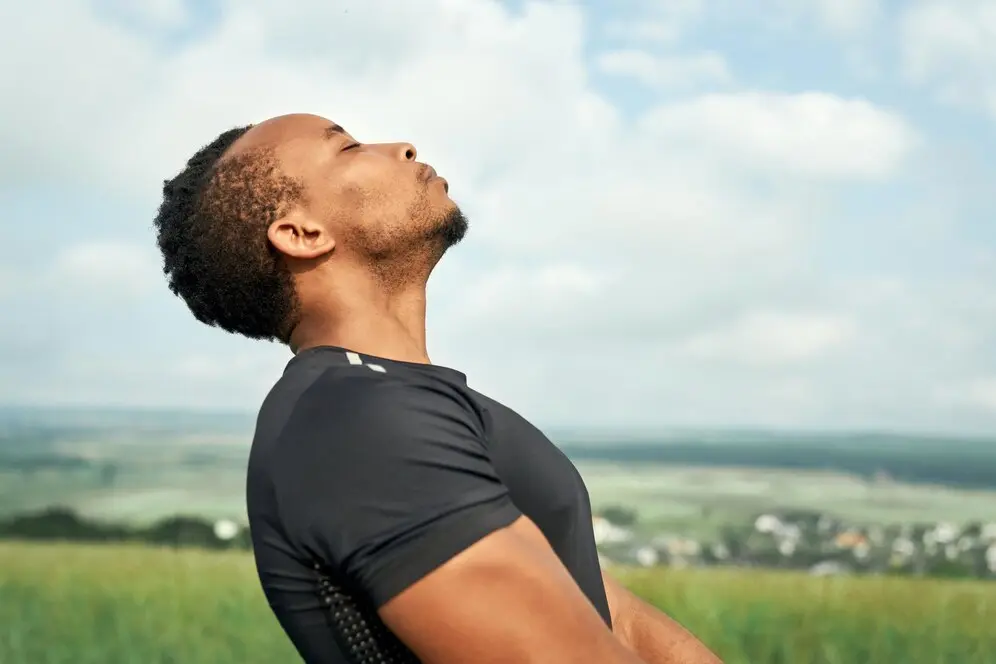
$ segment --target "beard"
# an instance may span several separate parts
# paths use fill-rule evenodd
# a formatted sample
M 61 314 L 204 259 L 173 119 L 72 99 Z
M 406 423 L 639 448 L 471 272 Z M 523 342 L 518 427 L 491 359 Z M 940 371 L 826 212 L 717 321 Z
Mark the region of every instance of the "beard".
M 451 201 L 447 208 L 441 209 L 431 203 L 427 186 L 408 209 L 414 232 L 410 237 L 413 244 L 412 248 L 418 250 L 427 249 L 432 253 L 437 254 L 436 260 L 447 250 L 461 241 L 466 234 L 469 226 L 467 218 L 459 207 Z
M 366 236 L 357 243 L 362 246 L 365 260 L 376 273 L 391 287 L 402 287 L 413 282 L 427 280 L 431 272 L 448 249 L 461 241 L 465 236 L 469 225 L 466 217 L 457 205 L 452 204 L 444 211 L 431 209 L 427 195 L 418 199 L 409 209 L 408 223 L 384 236 Z
M 454 205 L 430 230 L 430 238 L 439 241 L 442 246 L 441 249 L 444 251 L 457 244 L 465 237 L 469 224 L 466 217 L 458 206 Z

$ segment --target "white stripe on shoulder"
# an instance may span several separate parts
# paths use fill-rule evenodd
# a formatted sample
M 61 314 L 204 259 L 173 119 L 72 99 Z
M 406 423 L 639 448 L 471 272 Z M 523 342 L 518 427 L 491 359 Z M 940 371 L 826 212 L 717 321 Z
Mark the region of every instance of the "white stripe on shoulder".
M 365 364 L 360 356 L 356 353 L 348 350 L 345 354 L 348 360 L 351 365 L 360 365 L 368 367 L 372 371 L 383 373 L 386 373 L 386 369 L 382 365 L 376 364 Z

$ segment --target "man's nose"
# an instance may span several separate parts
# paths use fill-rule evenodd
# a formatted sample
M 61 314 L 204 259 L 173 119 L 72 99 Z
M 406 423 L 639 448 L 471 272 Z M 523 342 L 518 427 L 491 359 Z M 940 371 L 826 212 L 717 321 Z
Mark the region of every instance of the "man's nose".
M 404 161 L 414 161 L 417 157 L 417 150 L 412 144 L 405 142 L 403 143 L 393 143 L 385 146 L 390 154 L 396 155 L 397 158 Z

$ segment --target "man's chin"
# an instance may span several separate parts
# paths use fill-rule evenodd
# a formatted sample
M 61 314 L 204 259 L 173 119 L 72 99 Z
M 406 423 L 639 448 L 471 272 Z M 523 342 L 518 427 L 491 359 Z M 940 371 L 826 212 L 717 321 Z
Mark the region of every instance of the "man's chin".
M 460 242 L 466 234 L 469 224 L 467 219 L 458 206 L 454 205 L 441 219 L 432 234 L 443 242 L 444 248 L 448 248 Z

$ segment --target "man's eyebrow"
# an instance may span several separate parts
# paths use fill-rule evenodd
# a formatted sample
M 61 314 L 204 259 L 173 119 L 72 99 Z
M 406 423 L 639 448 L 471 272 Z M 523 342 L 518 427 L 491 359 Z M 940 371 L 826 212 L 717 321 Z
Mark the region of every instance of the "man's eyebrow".
M 344 135 L 346 133 L 344 129 L 339 125 L 333 123 L 326 127 L 323 132 L 324 138 L 328 140 L 332 139 L 338 136 Z

